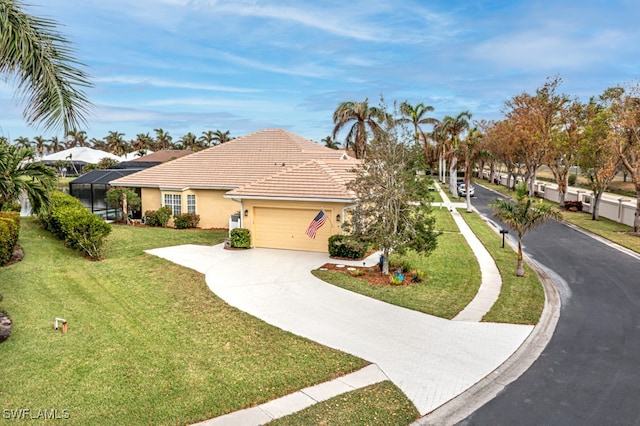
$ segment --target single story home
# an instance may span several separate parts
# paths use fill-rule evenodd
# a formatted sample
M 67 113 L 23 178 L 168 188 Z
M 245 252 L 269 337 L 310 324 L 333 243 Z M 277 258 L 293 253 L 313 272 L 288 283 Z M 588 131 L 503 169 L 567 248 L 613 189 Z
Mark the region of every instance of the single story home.
M 342 151 L 331 149 L 282 129 L 265 129 L 131 175 L 112 181 L 110 185 L 141 188 L 142 211 L 155 210 L 163 206 L 170 206 L 174 214 L 187 212 L 200 215 L 200 226 L 204 228 L 229 228 L 230 216 L 239 214 L 241 225 L 252 232 L 252 246 L 326 252 L 328 237 L 342 232 L 342 223 L 350 208 L 355 207 L 356 195 L 346 187 L 355 176 L 354 170 L 360 163 Z M 307 231 L 321 211 L 322 224 L 315 233 Z

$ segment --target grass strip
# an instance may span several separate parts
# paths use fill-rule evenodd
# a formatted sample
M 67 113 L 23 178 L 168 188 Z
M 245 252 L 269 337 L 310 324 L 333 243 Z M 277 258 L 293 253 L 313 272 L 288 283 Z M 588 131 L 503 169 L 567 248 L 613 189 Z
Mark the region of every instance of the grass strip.
M 372 385 L 340 395 L 323 402 L 318 403 L 299 412 L 270 422 L 270 426 L 329 425 L 343 426 L 352 425 L 394 425 L 403 426 L 412 423 L 419 415 L 418 411 L 408 398 L 390 381 L 386 381 Z
M 502 288 L 498 299 L 491 309 L 482 319 L 486 322 L 494 322 L 520 324 L 536 324 L 540 317 L 545 301 L 544 290 L 536 274 L 529 266 L 525 264 L 525 277 L 517 277 L 515 273 L 517 262 L 517 253 L 509 247 L 501 248 L 502 241 L 501 236 L 495 233 L 483 218 L 474 212 L 468 213 L 463 209 L 459 209 L 460 213 L 475 234 L 492 256 L 500 272 L 502 279 Z
M 427 257 L 411 251 L 402 256 L 392 256 L 392 262 L 408 262 L 411 267 L 425 272 L 425 282 L 400 286 L 374 286 L 365 281 L 341 272 L 314 270 L 313 274 L 320 279 L 348 290 L 396 305 L 448 319 L 455 317 L 475 296 L 480 285 L 481 277 L 478 263 L 464 237 L 458 233 L 444 233 L 438 237 L 438 248 Z

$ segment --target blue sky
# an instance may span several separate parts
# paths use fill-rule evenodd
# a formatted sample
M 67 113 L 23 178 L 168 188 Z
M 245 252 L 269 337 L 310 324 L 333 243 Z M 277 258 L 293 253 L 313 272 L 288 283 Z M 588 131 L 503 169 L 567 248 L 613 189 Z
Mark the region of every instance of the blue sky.
M 467 1 L 353 0 L 349 1 L 153 0 L 28 0 L 34 14 L 50 17 L 61 23 L 60 31 L 75 44 L 77 59 L 85 64 L 95 86 L 86 93 L 95 106 L 86 130 L 90 138 L 103 138 L 110 131 L 122 131 L 129 140 L 160 127 L 177 139 L 188 131 L 200 136 L 204 130 L 228 130 L 236 137 L 267 127 L 279 127 L 318 141 L 333 131 L 332 114 L 339 102 L 368 100 L 375 105 L 382 93 L 389 104 L 396 100 L 433 105 L 435 118 L 470 110 L 474 119 L 498 119 L 505 100 L 519 93 L 535 91 L 549 75 L 563 78 L 561 91 L 585 100 L 611 86 L 633 82 L 640 76 L 640 3 L 635 0 L 588 1 L 505 1 L 489 0 Z M 0 135 L 11 138 L 55 135 L 26 125 L 22 117 L 22 107 L 13 98 L 13 87 L 0 79 Z

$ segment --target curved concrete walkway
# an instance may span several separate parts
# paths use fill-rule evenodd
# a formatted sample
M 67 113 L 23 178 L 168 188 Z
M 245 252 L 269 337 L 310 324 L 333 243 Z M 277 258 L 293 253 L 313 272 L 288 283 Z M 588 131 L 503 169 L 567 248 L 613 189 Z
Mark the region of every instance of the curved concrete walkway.
M 331 261 L 327 254 L 266 249 L 254 249 L 246 251 L 227 251 L 220 245 L 211 247 L 207 246 L 185 245 L 151 250 L 150 253 L 204 273 L 210 289 L 228 303 L 275 326 L 375 363 L 411 400 L 421 414 L 428 413 L 466 390 L 492 372 L 517 350 L 531 332 L 533 326 L 456 321 L 451 321 L 399 307 L 354 293 L 326 283 L 314 277 L 309 271 Z M 371 264 L 378 259 L 370 259 Z
M 500 273 L 495 262 L 490 254 L 468 226 L 457 209 L 460 208 L 466 208 L 466 203 L 452 203 L 438 183 L 434 183 L 444 201 L 441 203 L 433 203 L 434 207 L 446 207 L 451 213 L 455 222 L 471 249 L 479 264 L 481 273 L 481 284 L 475 298 L 452 320 L 459 321 L 481 321 L 485 314 L 487 314 L 500 295 L 502 281 Z

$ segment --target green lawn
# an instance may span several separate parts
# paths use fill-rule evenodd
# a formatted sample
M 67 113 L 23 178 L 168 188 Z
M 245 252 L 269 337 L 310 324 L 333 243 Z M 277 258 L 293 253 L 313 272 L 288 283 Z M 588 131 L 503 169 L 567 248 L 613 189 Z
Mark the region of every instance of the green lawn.
M 0 400 L 5 409 L 15 408 L 68 410 L 70 417 L 64 424 L 187 424 L 258 404 L 363 367 L 365 361 L 282 331 L 227 305 L 208 290 L 202 274 L 144 253 L 144 249 L 185 243 L 210 244 L 221 242 L 226 234 L 221 232 L 116 226 L 107 243 L 104 262 L 92 262 L 69 250 L 38 227 L 34 220 L 24 218 L 19 242 L 26 253 L 22 262 L 0 269 L 0 292 L 5 296 L 0 306 L 15 321 L 11 338 L 0 345 L 1 373 Z M 52 330 L 55 316 L 68 319 L 69 331 L 66 335 Z
M 442 202 L 443 200 L 438 190 L 435 191 L 431 191 L 430 194 L 432 197 L 432 202 Z
M 439 231 L 446 232 L 450 232 L 459 233 L 459 229 L 447 207 L 432 207 L 432 215 L 436 218 L 436 222 L 435 229 Z
M 340 395 L 296 413 L 270 422 L 269 425 L 276 426 L 323 425 L 345 426 L 350 425 L 406 425 L 412 423 L 419 415 L 415 407 L 397 387 L 391 381 L 386 381 Z
M 372 286 L 367 282 L 341 272 L 315 270 L 313 274 L 321 279 L 346 289 L 387 302 L 444 318 L 453 318 L 475 297 L 481 281 L 480 269 L 476 259 L 463 236 L 458 233 L 444 233 L 438 237 L 438 247 L 430 256 L 426 257 L 410 251 L 401 259 L 410 262 L 413 268 L 425 271 L 425 282 L 402 286 Z M 447 210 L 433 209 L 438 212 L 436 227 L 438 229 L 439 218 L 445 223 L 444 228 L 451 229 L 451 224 L 442 219 L 445 215 L 452 216 Z M 397 256 L 392 256 L 391 262 L 402 260 Z
M 544 291 L 535 272 L 525 263 L 525 277 L 515 277 L 515 271 L 517 263 L 517 253 L 508 246 L 501 248 L 502 240 L 501 236 L 495 233 L 477 213 L 466 213 L 464 208 L 458 210 L 466 222 L 490 253 L 496 263 L 502 278 L 502 286 L 500 296 L 490 311 L 483 317 L 483 321 L 522 324 L 537 324 L 543 309 L 545 300 Z

